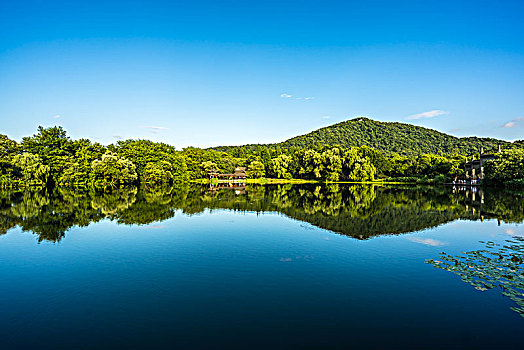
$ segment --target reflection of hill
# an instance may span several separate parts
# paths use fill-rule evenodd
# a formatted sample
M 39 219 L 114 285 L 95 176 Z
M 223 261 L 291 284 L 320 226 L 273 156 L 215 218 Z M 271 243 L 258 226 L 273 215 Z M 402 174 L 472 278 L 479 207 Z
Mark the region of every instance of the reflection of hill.
M 319 227 L 357 238 L 363 239 L 376 235 L 405 233 L 436 226 L 457 219 L 470 219 L 497 218 L 509 222 L 524 222 L 524 196 L 518 193 L 453 191 L 449 188 L 413 187 L 379 187 L 373 186 L 328 184 L 324 185 L 294 185 L 248 186 L 241 191 L 229 189 L 211 191 L 203 186 L 182 186 L 171 188 L 144 189 L 139 191 L 135 188 L 121 189 L 103 193 L 89 192 L 72 192 L 60 190 L 49 193 L 45 191 L 0 192 L 0 233 L 19 225 L 23 230 L 35 232 L 40 240 L 59 241 L 72 226 L 84 226 L 105 218 L 124 224 L 146 224 L 174 217 L 176 209 L 190 215 L 202 212 L 207 209 L 221 209 L 260 212 L 279 212 L 294 219 L 307 222 Z
M 322 186 L 288 186 L 264 187 L 252 190 L 246 189 L 246 196 L 235 196 L 232 191 L 219 193 L 215 197 L 207 199 L 206 207 L 211 208 L 218 208 L 253 211 L 271 211 L 280 212 L 292 218 L 310 223 L 319 227 L 357 238 L 366 238 L 374 235 L 403 233 L 410 232 L 436 226 L 460 218 L 464 210 L 452 194 L 440 195 L 435 192 L 424 192 L 420 189 L 400 189 L 357 185 L 349 186 L 334 185 Z
M 329 217 L 321 215 L 305 216 L 297 216 L 296 219 L 309 222 L 314 225 L 329 230 L 358 238 L 367 238 L 371 236 L 383 234 L 395 234 L 411 232 L 435 226 L 457 219 L 458 215 L 448 212 L 441 212 L 433 210 L 422 210 L 416 207 L 407 208 L 401 207 L 388 206 L 378 213 L 365 218 L 342 215 L 335 217 Z

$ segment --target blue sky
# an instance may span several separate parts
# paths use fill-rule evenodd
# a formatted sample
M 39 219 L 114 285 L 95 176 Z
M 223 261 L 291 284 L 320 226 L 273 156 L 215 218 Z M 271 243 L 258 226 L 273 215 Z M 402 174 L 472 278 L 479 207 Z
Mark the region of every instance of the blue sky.
M 275 142 L 357 116 L 365 116 L 382 121 L 400 121 L 432 128 L 458 136 L 488 136 L 511 140 L 524 138 L 524 1 L 516 1 L 179 1 L 19 1 L 0 1 L 0 132 L 18 140 L 35 132 L 37 126 L 62 125 L 73 138 L 85 137 L 107 144 L 123 138 L 143 138 L 170 143 L 178 147 Z

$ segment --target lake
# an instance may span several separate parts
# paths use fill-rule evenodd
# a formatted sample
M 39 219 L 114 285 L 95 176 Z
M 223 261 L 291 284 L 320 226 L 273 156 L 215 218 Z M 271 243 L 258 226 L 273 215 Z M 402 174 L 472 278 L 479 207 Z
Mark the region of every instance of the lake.
M 197 349 L 238 348 L 436 348 L 498 348 L 521 349 L 524 320 L 524 192 L 445 187 L 308 184 L 302 185 L 241 186 L 221 188 L 194 185 L 155 189 L 127 188 L 104 192 L 56 190 L 0 191 L 0 349 L 161 348 Z

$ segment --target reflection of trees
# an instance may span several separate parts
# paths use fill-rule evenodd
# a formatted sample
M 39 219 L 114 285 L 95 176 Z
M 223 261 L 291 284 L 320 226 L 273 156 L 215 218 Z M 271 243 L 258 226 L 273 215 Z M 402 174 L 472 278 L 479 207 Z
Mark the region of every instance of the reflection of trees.
M 524 193 L 521 191 L 507 191 L 487 190 L 485 197 L 485 202 L 483 205 L 483 210 L 504 221 L 510 223 L 519 223 L 524 221 Z
M 94 209 L 99 209 L 104 214 L 110 216 L 114 215 L 130 207 L 136 200 L 137 188 L 129 188 L 125 187 L 127 188 L 123 188 L 107 192 L 99 193 L 92 197 L 91 204 Z
M 73 226 L 85 226 L 92 222 L 100 220 L 103 216 L 90 206 L 89 194 L 78 192 L 74 193 L 57 190 L 50 192 L 44 191 L 29 191 L 0 194 L 1 198 L 10 198 L 9 206 L 2 206 L 1 212 L 3 227 L 7 229 L 18 225 L 25 231 L 32 231 L 38 235 L 38 240 L 58 241 L 64 236 L 66 231 Z
M 30 190 L 23 192 L 22 196 L 20 201 L 18 201 L 11 207 L 11 211 L 13 215 L 20 217 L 28 218 L 36 216 L 40 213 L 42 207 L 49 204 L 49 197 L 43 190 L 39 189 L 37 190 Z
M 292 211 L 285 209 L 281 211 L 287 215 L 300 220 L 309 222 L 317 226 L 354 237 L 365 238 L 379 234 L 397 233 L 408 232 L 438 225 L 458 217 L 458 213 L 450 213 L 437 209 L 433 201 L 442 201 L 429 194 L 421 194 L 416 190 L 411 189 L 407 190 L 360 185 L 346 186 L 337 185 L 339 188 L 318 187 L 311 191 L 306 190 L 299 200 L 299 205 L 294 206 Z
M 504 296 L 510 298 L 519 306 L 510 308 L 517 312 L 524 318 L 524 238 L 514 237 L 513 240 L 507 240 L 508 244 L 503 246 L 490 242 L 486 242 L 486 249 L 467 252 L 455 256 L 444 253 L 441 253 L 440 260 L 427 259 L 426 263 L 430 264 L 437 268 L 452 272 L 460 276 L 462 281 L 471 285 L 476 289 L 482 291 L 494 288 L 498 288 Z
M 11 209 L 14 204 L 18 202 L 22 194 L 13 192 L 4 191 L 0 190 L 0 234 L 4 234 L 10 229 L 17 226 L 20 222 L 19 218 L 12 214 L 11 213 Z
M 185 191 L 185 187 L 158 187 L 156 188 L 148 188 L 141 191 L 138 194 L 135 201 L 129 206 L 120 210 L 111 217 L 112 219 L 116 219 L 118 223 L 125 224 L 148 224 L 156 221 L 160 221 L 168 219 L 174 216 L 176 208 L 173 204 L 173 200 L 178 196 Z
M 496 218 L 511 222 L 520 222 L 524 220 L 523 195 L 518 193 L 487 192 L 474 198 L 462 192 L 454 193 L 449 188 L 421 187 L 382 187 L 363 185 L 318 184 L 294 185 L 278 185 L 235 187 L 219 190 L 197 185 L 180 184 L 173 187 L 124 188 L 103 192 L 58 189 L 51 192 L 44 191 L 0 192 L 0 234 L 18 225 L 24 230 L 33 231 L 42 240 L 58 241 L 70 227 L 87 225 L 105 218 L 124 224 L 146 224 L 171 218 L 178 209 L 189 215 L 201 213 L 205 210 L 222 209 L 261 212 L 271 211 L 282 213 L 294 219 L 308 222 L 319 227 L 361 239 L 382 234 L 397 234 L 432 227 L 461 218 L 469 219 Z

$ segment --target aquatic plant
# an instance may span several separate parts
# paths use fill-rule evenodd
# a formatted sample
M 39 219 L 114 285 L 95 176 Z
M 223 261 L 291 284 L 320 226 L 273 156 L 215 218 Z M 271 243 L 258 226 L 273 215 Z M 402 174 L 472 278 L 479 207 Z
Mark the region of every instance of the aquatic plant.
M 444 252 L 440 253 L 440 260 L 427 259 L 426 263 L 430 264 L 437 268 L 452 272 L 460 276 L 462 281 L 469 284 L 479 291 L 485 291 L 489 289 L 497 288 L 501 290 L 502 295 L 509 298 L 518 305 L 510 308 L 524 317 L 524 238 L 520 237 L 514 237 L 507 241 L 506 245 L 497 244 L 491 241 L 486 242 L 481 241 L 487 247 L 485 249 L 461 253 L 465 255 L 451 255 Z

